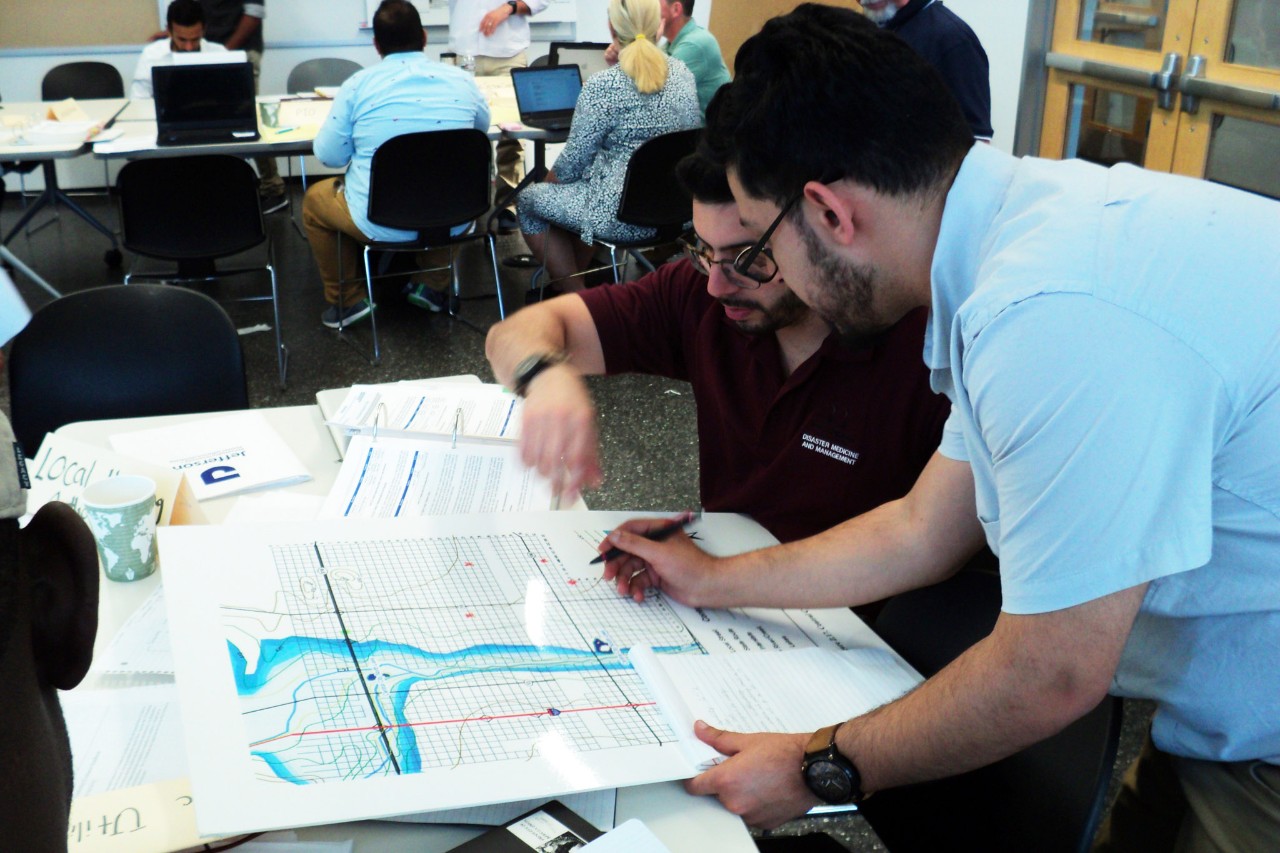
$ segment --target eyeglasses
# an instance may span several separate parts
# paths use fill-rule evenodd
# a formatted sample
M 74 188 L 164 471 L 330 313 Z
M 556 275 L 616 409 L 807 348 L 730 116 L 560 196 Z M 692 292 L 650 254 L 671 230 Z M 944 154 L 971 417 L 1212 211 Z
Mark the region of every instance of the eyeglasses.
M 718 265 L 729 282 L 743 289 L 756 289 L 776 277 L 778 269 L 771 252 L 766 248 L 759 252 L 750 267 L 744 272 L 739 271 L 737 266 L 742 257 L 741 253 L 731 259 L 715 259 L 712 248 L 695 235 L 694 243 L 683 239 L 679 241 L 684 248 L 687 255 L 696 268 L 704 274 L 710 276 L 713 269 Z M 749 251 L 750 246 L 742 252 Z
M 768 278 L 775 276 L 778 269 L 767 246 L 774 232 L 798 201 L 803 195 L 803 189 L 798 192 L 784 205 L 775 219 L 755 244 L 745 249 L 738 255 L 733 264 L 733 269 L 740 274 L 751 277 L 748 271 L 754 268 L 761 256 L 767 256 L 773 271 Z

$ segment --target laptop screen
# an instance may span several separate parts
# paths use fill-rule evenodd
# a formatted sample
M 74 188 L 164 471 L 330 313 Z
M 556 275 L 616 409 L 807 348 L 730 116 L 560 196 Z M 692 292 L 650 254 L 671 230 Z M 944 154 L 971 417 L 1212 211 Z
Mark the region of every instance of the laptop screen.
M 559 65 L 555 66 L 540 66 L 512 69 L 511 76 L 521 118 L 547 114 L 573 112 L 581 87 L 580 71 L 577 65 Z
M 610 43 L 568 42 L 552 42 L 550 49 L 551 60 L 554 65 L 578 64 L 582 79 L 586 80 L 595 74 L 609 68 L 604 55 Z
M 182 65 L 157 65 L 152 70 L 157 122 L 160 130 L 239 128 L 256 129 L 256 115 L 252 66 L 249 62 L 237 63 Z

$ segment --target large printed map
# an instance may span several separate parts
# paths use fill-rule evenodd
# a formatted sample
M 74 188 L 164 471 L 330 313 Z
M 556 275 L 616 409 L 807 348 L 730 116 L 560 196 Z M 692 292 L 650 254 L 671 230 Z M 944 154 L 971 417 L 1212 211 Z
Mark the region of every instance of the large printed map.
M 860 644 L 870 632 L 848 611 L 697 611 L 656 596 L 642 604 L 619 596 L 590 563 L 603 531 L 627 517 L 620 514 L 559 512 L 387 520 L 363 519 L 238 527 L 171 527 L 160 530 L 161 562 L 198 826 L 205 834 L 225 834 L 547 797 L 689 777 L 694 771 L 627 657 L 628 649 L 643 644 L 665 654 L 705 654 Z M 697 524 L 703 546 L 720 554 L 770 544 L 768 533 L 741 517 L 708 515 Z
M 220 606 L 250 748 L 261 776 L 298 784 L 399 774 L 485 762 L 527 759 L 549 737 L 576 753 L 672 741 L 672 737 L 622 652 L 635 643 L 651 643 L 668 652 L 702 652 L 689 630 L 661 599 L 640 608 L 588 573 L 585 559 L 571 571 L 543 534 L 402 539 L 377 543 L 347 541 L 282 545 L 270 548 L 280 588 L 279 607 L 267 612 L 226 603 Z

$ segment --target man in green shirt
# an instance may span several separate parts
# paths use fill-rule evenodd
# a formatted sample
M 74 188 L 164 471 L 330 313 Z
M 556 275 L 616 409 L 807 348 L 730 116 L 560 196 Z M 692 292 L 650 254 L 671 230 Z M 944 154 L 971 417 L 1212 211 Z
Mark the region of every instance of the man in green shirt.
M 730 74 L 725 64 L 717 41 L 714 36 L 691 18 L 695 0 L 660 0 L 662 21 L 662 33 L 666 40 L 666 50 L 668 54 L 682 61 L 695 77 L 700 106 L 704 113 L 711 98 L 720 87 L 730 81 Z

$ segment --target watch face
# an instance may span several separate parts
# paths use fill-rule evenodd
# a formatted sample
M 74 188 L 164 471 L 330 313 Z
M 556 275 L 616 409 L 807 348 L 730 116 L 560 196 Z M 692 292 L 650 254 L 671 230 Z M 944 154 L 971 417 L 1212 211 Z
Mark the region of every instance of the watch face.
M 825 801 L 834 804 L 848 802 L 853 793 L 852 781 L 847 770 L 835 762 L 828 759 L 818 759 L 809 763 L 805 770 L 805 778 L 809 788 L 819 797 Z

